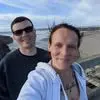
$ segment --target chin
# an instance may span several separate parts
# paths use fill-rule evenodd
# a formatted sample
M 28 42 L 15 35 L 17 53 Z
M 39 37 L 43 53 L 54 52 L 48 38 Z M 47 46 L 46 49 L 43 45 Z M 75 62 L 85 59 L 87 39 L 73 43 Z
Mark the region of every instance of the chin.
M 67 70 L 66 68 L 61 68 L 57 69 L 59 72 L 63 72 Z
M 32 46 L 28 45 L 24 45 L 23 48 L 32 48 Z
M 59 69 L 64 70 L 65 70 L 71 67 L 71 65 L 72 64 L 68 63 L 64 65 L 61 65 L 63 66 Z

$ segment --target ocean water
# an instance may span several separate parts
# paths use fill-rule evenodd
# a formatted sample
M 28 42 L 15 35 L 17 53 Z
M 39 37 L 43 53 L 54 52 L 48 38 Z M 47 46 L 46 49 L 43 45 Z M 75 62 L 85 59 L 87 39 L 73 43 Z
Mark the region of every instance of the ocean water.
M 36 45 L 37 47 L 42 48 L 46 50 L 47 50 L 48 43 L 49 31 L 47 30 L 44 30 L 40 31 L 36 31 L 37 36 L 36 39 Z M 14 43 L 9 44 L 10 49 L 13 50 L 17 48 L 18 47 L 18 43 L 17 45 L 16 41 L 12 42 Z M 0 32 L 0 35 L 11 36 L 12 38 L 12 33 L 10 32 Z
M 39 47 L 44 49 L 47 50 L 48 43 L 49 31 L 45 30 L 46 31 L 37 31 L 36 46 L 37 45 Z

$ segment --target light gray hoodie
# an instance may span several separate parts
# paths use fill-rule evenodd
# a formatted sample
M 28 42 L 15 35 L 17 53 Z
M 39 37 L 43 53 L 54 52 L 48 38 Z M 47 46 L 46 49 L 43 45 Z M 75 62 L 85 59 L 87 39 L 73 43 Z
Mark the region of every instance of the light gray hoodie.
M 63 85 L 59 76 L 55 71 L 50 64 L 41 62 L 39 64 L 38 62 L 36 69 L 34 70 L 29 73 L 27 81 L 26 81 L 21 90 L 17 100 L 60 100 L 60 90 L 61 86 L 63 88 L 63 92 L 64 94 L 65 100 L 68 100 L 68 98 L 64 90 Z M 77 63 L 73 63 L 72 67 L 74 72 L 75 72 L 76 78 L 78 81 L 78 83 L 80 91 L 80 100 L 89 100 L 87 99 L 86 86 L 86 82 L 84 73 L 82 67 Z

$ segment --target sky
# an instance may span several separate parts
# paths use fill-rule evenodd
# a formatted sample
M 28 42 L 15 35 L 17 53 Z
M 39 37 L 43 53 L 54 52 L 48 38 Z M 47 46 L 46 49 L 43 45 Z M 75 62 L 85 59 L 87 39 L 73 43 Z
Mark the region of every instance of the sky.
M 44 28 L 50 26 L 55 22 L 55 24 L 59 24 L 60 23 L 65 22 L 78 27 L 81 26 L 81 27 L 84 26 L 84 27 L 89 26 L 100 26 L 100 11 L 99 13 L 100 7 L 100 0 L 0 0 L 0 31 L 10 31 L 10 26 L 13 19 L 19 16 L 25 16 L 31 19 L 33 23 L 36 28 Z

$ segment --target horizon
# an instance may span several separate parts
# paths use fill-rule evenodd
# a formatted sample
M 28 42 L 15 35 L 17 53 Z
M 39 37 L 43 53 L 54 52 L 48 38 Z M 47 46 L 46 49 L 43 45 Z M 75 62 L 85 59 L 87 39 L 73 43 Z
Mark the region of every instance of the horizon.
M 100 25 L 99 26 L 80 26 L 80 27 L 77 27 L 79 29 L 81 28 L 81 29 L 84 29 L 84 30 L 89 29 L 89 28 L 92 29 L 92 28 L 98 28 L 94 30 L 95 31 L 95 30 L 100 30 Z M 39 28 L 36 28 L 36 31 L 49 31 L 49 29 L 50 27 L 39 27 Z M 10 33 L 11 32 L 11 30 L 8 31 L 0 31 L 0 33 L 4 33 L 5 32 L 5 33 Z M 89 31 L 89 30 L 86 30 Z M 98 29 L 99 28 L 99 29 Z M 81 31 L 81 30 L 80 31 Z

